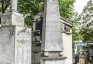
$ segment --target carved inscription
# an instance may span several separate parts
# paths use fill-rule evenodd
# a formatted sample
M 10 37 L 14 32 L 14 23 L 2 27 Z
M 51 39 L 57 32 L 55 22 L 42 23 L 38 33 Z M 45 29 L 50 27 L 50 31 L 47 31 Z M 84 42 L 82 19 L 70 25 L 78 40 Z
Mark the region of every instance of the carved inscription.
M 31 35 L 29 31 L 28 32 L 26 28 L 21 28 L 20 31 L 17 32 L 17 46 L 16 44 L 17 49 L 16 47 L 17 50 L 16 53 L 17 51 L 16 56 L 16 63 L 19 64 L 30 64 L 30 61 L 29 60 L 31 56 Z
M 28 30 L 26 28 L 22 30 L 17 33 L 17 42 L 22 43 L 22 44 L 29 43 L 30 39 L 30 37 L 31 37 L 29 32 L 25 30 Z
M 18 34 L 17 38 L 17 42 L 24 44 L 29 42 L 30 41 L 29 36 L 30 35 L 26 32 L 21 32 L 23 33 Z

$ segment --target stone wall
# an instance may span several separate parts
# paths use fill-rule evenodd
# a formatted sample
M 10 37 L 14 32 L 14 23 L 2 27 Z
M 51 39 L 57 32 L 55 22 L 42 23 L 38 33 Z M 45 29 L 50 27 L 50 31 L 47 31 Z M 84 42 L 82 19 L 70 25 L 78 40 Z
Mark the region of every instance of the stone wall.
M 62 35 L 63 39 L 62 37 L 64 51 L 63 54 L 66 58 L 67 56 L 67 59 L 65 59 L 65 64 L 72 64 L 72 35 L 69 35 L 65 33 L 62 33 Z

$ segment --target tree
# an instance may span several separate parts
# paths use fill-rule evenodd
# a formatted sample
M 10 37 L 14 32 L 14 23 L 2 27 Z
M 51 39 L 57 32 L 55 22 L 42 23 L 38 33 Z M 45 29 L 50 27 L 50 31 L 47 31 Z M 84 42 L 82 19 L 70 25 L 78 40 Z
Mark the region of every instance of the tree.
M 93 4 L 91 0 L 86 4 L 88 5 L 84 7 L 83 12 L 81 15 L 82 15 L 82 19 L 81 17 L 82 21 L 82 27 L 86 27 L 91 28 L 93 25 Z
M 91 41 L 93 41 L 93 4 L 91 0 L 90 0 L 84 8 L 82 13 L 81 15 L 81 19 L 82 23 L 81 21 L 82 28 L 81 26 L 80 34 L 82 35 L 83 39 L 84 42 Z
M 72 36 L 73 40 L 72 38 L 73 41 L 82 40 L 82 36 L 79 31 L 81 29 L 79 27 L 80 23 L 81 22 L 79 22 L 81 18 L 79 14 L 78 16 L 78 13 L 76 13 L 72 16 L 74 17 L 70 20 L 74 21 L 73 24 L 72 32 Z
M 83 37 L 83 41 L 86 42 L 93 42 L 93 28 L 82 28 L 80 31 L 80 33 Z
M 37 14 L 39 12 L 43 10 L 44 6 L 43 7 L 44 3 L 44 0 L 18 0 L 18 11 L 23 14 L 24 14 L 25 18 L 25 23 L 28 25 L 32 25 L 32 20 L 33 16 Z
M 62 17 L 63 17 L 69 20 L 70 22 L 71 20 L 69 19 L 71 19 L 74 13 L 73 10 L 73 2 L 74 4 L 75 0 L 59 0 L 60 13 Z
M 42 11 L 44 9 L 44 0 L 18 0 L 18 10 L 20 13 L 24 14 L 25 17 L 25 21 L 28 25 L 32 25 L 32 17 L 37 14 L 38 12 Z M 75 0 L 59 0 L 60 14 L 63 17 L 69 20 L 70 20 L 73 14 L 73 4 Z M 5 5 L 8 4 L 7 8 L 10 4 L 9 2 L 10 2 L 10 0 L 7 0 L 7 2 L 3 3 L 3 1 L 6 1 L 6 0 L 1 0 L 2 2 L 1 3 L 2 3 L 2 8 L 6 8 L 3 5 Z M 7 10 L 6 9 L 2 9 L 2 12 Z
M 0 11 L 2 11 L 2 13 L 6 13 L 5 12 L 9 6 L 10 4 L 10 0 L 0 0 Z

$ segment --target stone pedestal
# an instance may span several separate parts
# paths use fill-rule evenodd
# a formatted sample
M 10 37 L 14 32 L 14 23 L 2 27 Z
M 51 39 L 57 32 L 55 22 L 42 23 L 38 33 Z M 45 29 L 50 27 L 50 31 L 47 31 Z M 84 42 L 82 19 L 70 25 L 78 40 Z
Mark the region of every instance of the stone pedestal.
M 16 26 L 20 26 L 24 27 L 24 20 L 23 15 L 17 12 L 11 11 L 13 12 L 9 12 L 2 14 L 1 19 L 1 25 L 4 26 L 12 25 Z
M 65 61 L 63 61 L 67 58 L 65 57 L 42 57 L 41 62 L 41 64 L 65 64 Z
M 16 12 L 11 12 L 3 14 L 1 19 L 2 19 L 1 23 L 0 32 L 0 64 L 31 64 L 31 28 L 24 27 L 24 22 L 23 15 L 20 14 Z

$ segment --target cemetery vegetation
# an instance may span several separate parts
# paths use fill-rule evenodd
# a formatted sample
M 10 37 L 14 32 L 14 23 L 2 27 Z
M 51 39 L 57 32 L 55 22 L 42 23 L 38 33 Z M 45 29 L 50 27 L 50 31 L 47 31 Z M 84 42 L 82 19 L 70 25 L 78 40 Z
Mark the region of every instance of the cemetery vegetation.
M 85 42 L 93 42 L 93 2 L 90 0 L 84 8 L 82 13 L 81 15 L 81 19 L 82 23 L 81 21 L 82 28 L 81 26 L 80 34 L 82 35 L 84 43 Z
M 18 0 L 18 12 L 22 13 L 23 15 L 24 13 L 25 23 L 28 25 L 32 25 L 32 20 L 33 16 L 37 14 L 39 12 L 44 10 L 44 0 Z M 73 12 L 73 2 L 74 4 L 75 0 L 59 0 L 60 14 L 61 16 L 69 20 L 71 19 L 74 13 Z M 3 14 L 4 13 L 8 11 L 9 8 L 10 10 L 10 1 L 12 0 L 0 0 L 0 10 Z

